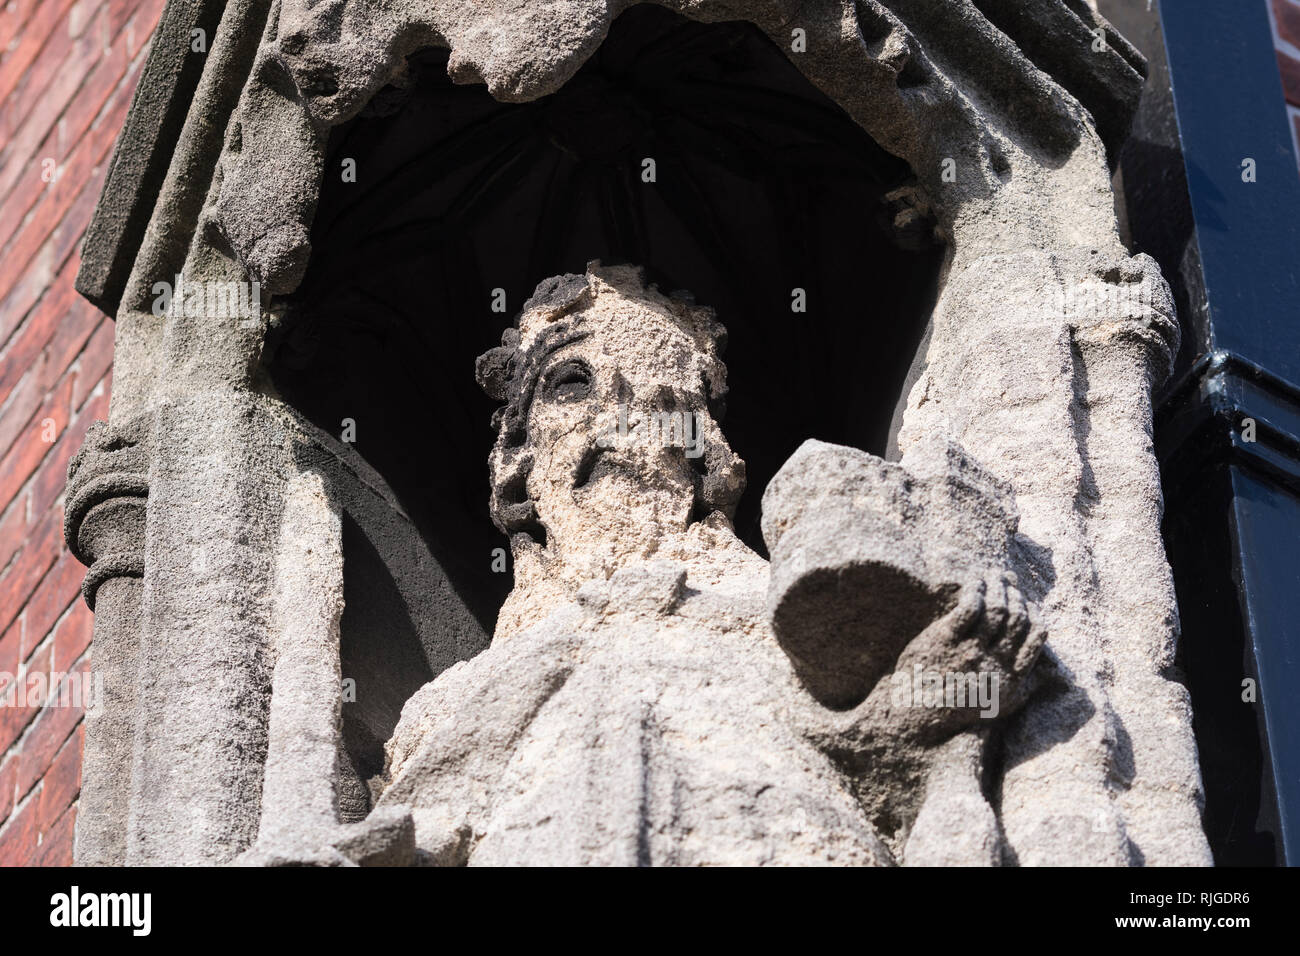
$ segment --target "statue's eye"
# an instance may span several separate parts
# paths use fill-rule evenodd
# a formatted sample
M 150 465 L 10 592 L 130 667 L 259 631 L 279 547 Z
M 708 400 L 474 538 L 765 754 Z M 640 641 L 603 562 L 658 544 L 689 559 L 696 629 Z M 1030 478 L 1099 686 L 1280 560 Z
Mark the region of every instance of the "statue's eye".
M 558 365 L 547 377 L 546 394 L 550 400 L 561 402 L 580 401 L 590 396 L 592 385 L 592 373 L 586 363 L 579 360 L 569 360 Z

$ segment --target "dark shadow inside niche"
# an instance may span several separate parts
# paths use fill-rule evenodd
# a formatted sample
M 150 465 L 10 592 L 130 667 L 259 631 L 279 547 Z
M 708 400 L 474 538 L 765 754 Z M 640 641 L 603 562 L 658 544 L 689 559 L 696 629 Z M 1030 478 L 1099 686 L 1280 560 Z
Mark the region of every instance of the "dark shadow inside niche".
M 474 384 L 474 360 L 498 340 L 541 279 L 583 270 L 589 260 L 642 265 L 663 291 L 689 290 L 728 327 L 729 394 L 724 431 L 748 466 L 749 484 L 737 514 L 737 532 L 763 554 L 758 505 L 766 482 L 804 439 L 816 438 L 884 453 L 897 403 L 933 305 L 943 250 L 901 248 L 881 225 L 884 194 L 911 180 L 906 164 L 884 151 L 808 80 L 750 23 L 698 24 L 648 4 L 624 12 L 597 53 L 557 94 L 526 104 L 498 104 L 483 87 L 456 87 L 447 79 L 445 50 L 412 56 L 403 87 L 384 89 L 362 115 L 336 130 L 330 145 L 309 270 L 269 348 L 269 369 L 280 392 L 319 426 L 337 436 L 345 418 L 355 421 L 355 447 L 390 483 L 455 587 L 489 632 L 511 581 L 492 570 L 492 549 L 507 546 L 487 513 L 491 402 Z M 495 290 L 504 290 L 506 312 L 494 311 Z M 802 290 L 806 311 L 794 311 L 796 288 Z
M 344 687 L 339 784 L 339 814 L 343 823 L 363 819 L 373 806 L 369 781 L 381 776 L 385 764 L 384 744 L 391 736 L 407 700 L 434 675 L 400 589 L 368 535 L 346 511 L 342 517 L 342 540 L 344 556 L 344 610 L 340 624 L 340 664 L 342 676 L 353 684 Z

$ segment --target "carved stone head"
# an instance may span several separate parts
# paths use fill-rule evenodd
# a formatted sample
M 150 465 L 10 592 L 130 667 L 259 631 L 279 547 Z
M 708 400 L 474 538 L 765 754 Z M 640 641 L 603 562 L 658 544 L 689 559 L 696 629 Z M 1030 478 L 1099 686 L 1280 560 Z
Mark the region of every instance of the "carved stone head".
M 718 511 L 730 517 L 744 485 L 744 464 L 726 444 L 717 424 L 725 408 L 726 370 L 720 356 L 726 333 L 711 311 L 646 287 L 641 270 L 630 266 L 605 267 L 593 262 L 585 276 L 567 275 L 543 281 L 500 346 L 479 358 L 478 381 L 490 395 L 507 403 L 493 417 L 499 436 L 492 457 L 492 513 L 497 526 L 513 538 L 521 533 L 546 546 L 554 535 L 577 532 L 587 520 L 612 521 L 628 531 L 642 523 L 678 529 Z
M 641 269 L 591 265 L 585 275 L 567 275 L 543 281 L 500 346 L 479 357 L 476 376 L 488 394 L 506 403 L 494 416 L 498 439 L 491 458 L 493 519 L 511 538 L 517 572 L 529 556 L 546 562 L 554 575 L 557 563 L 595 574 L 628 556 L 653 555 L 665 541 L 684 534 L 695 522 L 729 520 L 744 486 L 744 464 L 727 445 L 718 424 L 726 391 L 726 370 L 719 356 L 726 333 L 710 310 L 646 286 Z

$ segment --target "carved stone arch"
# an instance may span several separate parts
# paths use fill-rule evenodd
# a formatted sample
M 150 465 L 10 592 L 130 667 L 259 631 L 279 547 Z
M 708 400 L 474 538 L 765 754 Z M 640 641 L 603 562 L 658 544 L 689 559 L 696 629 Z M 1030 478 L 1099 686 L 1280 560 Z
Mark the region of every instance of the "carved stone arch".
M 78 288 L 118 314 L 118 367 L 110 426 L 140 428 L 148 459 L 142 574 L 129 588 L 99 589 L 95 655 L 126 686 L 116 713 L 87 725 L 87 773 L 77 850 L 80 862 L 226 862 L 272 833 L 282 845 L 362 859 L 397 858 L 409 850 L 409 822 L 384 818 L 341 824 L 337 746 L 304 730 L 340 726 L 338 655 L 346 523 L 363 515 L 369 541 L 387 548 L 383 566 L 407 569 L 396 589 L 418 602 L 409 628 L 435 672 L 478 649 L 484 636 L 441 570 L 412 544 L 409 518 L 372 468 L 281 400 L 261 361 L 268 330 L 284 320 L 274 307 L 238 321 L 153 311 L 160 281 L 256 282 L 267 299 L 294 291 L 311 261 L 310 239 L 330 133 L 401 78 L 405 57 L 428 46 L 449 49 L 448 72 L 459 83 L 483 83 L 499 101 L 527 101 L 558 90 L 593 53 L 630 0 L 495 0 L 489 3 L 235 0 L 225 5 L 198 79 L 174 41 L 219 15 L 216 0 L 172 0 L 154 52 L 89 239 L 90 256 Z M 1081 0 L 670 0 L 660 5 L 701 22 L 748 20 L 785 50 L 795 28 L 806 30 L 807 49 L 790 60 L 883 148 L 908 162 L 917 190 L 899 199 L 933 216 L 951 249 L 923 367 L 909 398 L 900 439 L 903 454 L 936 436 L 955 442 L 1017 493 L 1023 533 L 1051 554 L 1053 578 L 1023 574 L 1048 614 L 1053 679 L 1017 718 L 1004 747 L 997 794 L 1010 863 L 1208 863 L 1199 823 L 1200 785 L 1185 690 L 1172 679 L 1177 611 L 1159 534 L 1160 488 L 1150 445 L 1150 389 L 1166 376 L 1177 334 L 1167 289 L 1150 259 L 1130 258 L 1118 238 L 1108 169 L 1142 85 L 1141 57 Z M 125 211 L 110 196 L 127 183 L 135 196 Z M 87 476 L 112 470 L 87 461 Z
M 1002 228 L 985 236 L 976 230 L 998 205 L 1014 210 L 1039 237 L 1055 235 L 1079 245 L 1114 237 L 1101 128 L 1117 144 L 1139 95 L 1144 67 L 1139 55 L 1082 2 L 1038 0 L 1028 8 L 995 0 L 862 0 L 744 4 L 673 0 L 659 5 L 706 23 L 745 19 L 788 51 L 793 28 L 806 30 L 807 52 L 790 54 L 793 64 L 883 147 L 909 163 L 941 224 L 956 246 L 997 243 L 1014 248 L 1028 238 Z M 294 288 L 309 257 L 309 237 L 328 130 L 357 115 L 380 89 L 400 79 L 407 55 L 431 46 L 450 50 L 448 72 L 457 83 L 484 83 L 493 97 L 504 102 L 530 101 L 558 90 L 600 45 L 614 19 L 635 0 L 585 0 L 579 3 L 492 3 L 466 9 L 454 3 L 375 5 L 354 1 L 316 4 L 287 0 L 272 16 L 221 164 L 222 185 L 209 217 L 243 263 L 273 293 Z M 1096 179 L 1081 195 L 1078 179 Z M 1090 165 L 1095 176 L 1074 174 Z
M 481 502 L 492 404 L 467 373 L 545 277 L 584 272 L 589 262 L 636 263 L 665 293 L 685 289 L 727 324 L 727 437 L 747 465 L 748 487 L 735 520 L 743 541 L 765 554 L 758 513 L 761 490 L 810 432 L 823 440 L 886 454 L 910 369 L 932 307 L 944 255 L 931 219 L 910 202 L 916 191 L 906 164 L 886 152 L 797 71 L 778 47 L 748 22 L 705 24 L 646 3 L 623 12 L 599 48 L 557 92 L 525 103 L 500 104 L 482 85 L 455 85 L 446 77 L 448 51 L 431 49 L 409 56 L 401 87 L 386 86 L 374 104 L 330 132 L 307 274 L 285 301 L 285 319 L 268 334 L 262 362 L 283 398 L 327 431 L 348 414 L 365 421 L 356 446 L 387 478 L 449 573 L 471 593 L 508 583 L 509 574 L 483 580 L 481 556 L 502 542 Z M 481 600 L 480 617 L 489 631 L 509 587 Z M 643 180 L 648 156 L 658 165 L 653 183 Z

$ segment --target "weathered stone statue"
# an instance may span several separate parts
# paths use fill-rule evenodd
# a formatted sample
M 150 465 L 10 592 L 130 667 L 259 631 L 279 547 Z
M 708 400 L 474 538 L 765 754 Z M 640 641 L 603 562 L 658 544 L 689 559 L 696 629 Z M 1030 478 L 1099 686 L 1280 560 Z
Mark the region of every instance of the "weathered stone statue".
M 997 863 L 997 824 L 978 787 L 982 741 L 998 719 L 1016 707 L 1043 639 L 1012 574 L 996 563 L 1015 529 L 1007 495 L 952 447 L 936 450 L 930 469 L 913 474 L 861 452 L 808 441 L 774 479 L 764 499 L 764 532 L 774 556 L 771 567 L 736 537 L 729 517 L 744 486 L 744 466 L 718 430 L 726 379 L 719 353 L 724 333 L 711 311 L 645 287 L 637 269 L 594 267 L 542 283 L 501 346 L 479 359 L 479 381 L 504 402 L 492 464 L 494 519 L 511 540 L 516 578 L 489 650 L 446 671 L 410 699 L 389 748 L 389 779 L 379 808 L 411 808 L 425 862 L 445 864 L 890 864 L 914 854 L 929 860 L 928 829 L 948 859 Z M 917 817 L 927 791 L 937 800 L 929 825 Z M 972 532 L 957 550 L 952 530 Z
M 276 344 L 314 321 L 303 277 L 341 261 L 328 224 L 354 208 L 387 232 L 404 198 L 383 171 L 406 157 L 400 135 L 335 194 L 351 121 L 401 102 L 412 58 L 445 49 L 447 76 L 511 105 L 585 91 L 570 85 L 637 5 L 631 0 L 356 0 L 229 4 L 170 3 L 83 249 L 78 289 L 117 318 L 109 428 L 90 433 L 68 490 L 68 542 L 91 567 L 95 669 L 106 672 L 106 708 L 87 724 L 75 853 L 79 864 L 365 863 L 446 862 L 849 862 L 1200 866 L 1211 862 L 1189 697 L 1177 673 L 1178 607 L 1161 537 L 1161 477 L 1152 445 L 1152 395 L 1169 377 L 1180 337 L 1173 298 L 1156 265 L 1121 242 L 1111 175 L 1146 76 L 1143 58 L 1088 5 L 1072 0 L 807 3 L 802 0 L 661 0 L 656 5 L 701 25 L 746 22 L 867 136 L 909 169 L 881 216 L 901 243 L 946 247 L 928 331 L 894 430 L 900 462 L 810 441 L 769 482 L 763 500 L 764 563 L 730 528 L 744 467 L 719 432 L 724 382 L 717 325 L 706 311 L 647 289 L 632 269 L 601 269 L 546 283 L 479 375 L 504 406 L 493 464 L 493 513 L 512 541 L 515 583 L 492 644 L 442 561 L 466 536 L 403 508 L 419 496 L 336 434 L 350 406 L 325 413 L 275 385 Z M 256 283 L 269 302 L 254 321 L 153 314 L 154 286 L 179 274 L 196 283 Z M 459 311 L 424 309 L 422 337 L 461 336 Z M 465 155 L 528 160 L 493 134 Z M 347 357 L 379 389 L 395 371 L 387 361 Z M 200 66 L 187 37 L 221 20 Z M 638 195 L 666 194 L 682 181 L 645 182 L 631 165 Z M 460 196 L 459 171 L 433 163 L 428 174 Z M 863 289 L 892 278 L 864 260 Z M 427 669 L 400 671 L 395 646 Z M 338 690 L 355 676 L 361 691 L 345 705 Z

